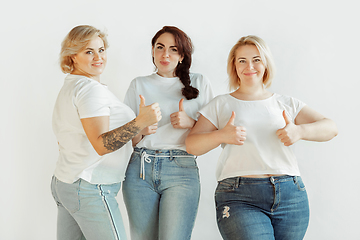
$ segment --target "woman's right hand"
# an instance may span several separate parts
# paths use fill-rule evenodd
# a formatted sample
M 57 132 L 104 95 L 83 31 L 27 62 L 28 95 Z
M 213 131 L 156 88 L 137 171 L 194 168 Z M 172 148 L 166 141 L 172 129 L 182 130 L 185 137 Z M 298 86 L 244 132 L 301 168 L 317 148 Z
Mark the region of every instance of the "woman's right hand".
M 228 122 L 223 129 L 219 130 L 223 133 L 221 135 L 223 140 L 222 141 L 223 143 L 230 144 L 239 145 L 243 145 L 245 140 L 246 140 L 246 131 L 245 127 L 241 126 L 236 126 L 234 125 L 235 117 L 235 112 L 233 111 L 231 116 Z
M 154 103 L 150 105 L 146 106 L 145 103 L 145 98 L 141 95 L 139 95 L 140 99 L 139 111 L 139 115 L 136 117 L 136 121 L 139 126 L 143 129 L 155 124 L 156 124 L 156 128 L 155 131 L 156 133 L 157 126 L 157 122 L 158 122 L 162 119 L 160 108 L 158 103 Z M 150 127 L 150 128 L 154 129 L 151 127 Z M 142 134 L 145 135 L 147 134 Z

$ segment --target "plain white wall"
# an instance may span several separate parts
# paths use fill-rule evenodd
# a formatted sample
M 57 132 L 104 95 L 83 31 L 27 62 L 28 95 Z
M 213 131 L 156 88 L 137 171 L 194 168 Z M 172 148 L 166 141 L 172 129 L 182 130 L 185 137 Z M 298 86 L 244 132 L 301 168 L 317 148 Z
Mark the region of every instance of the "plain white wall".
M 192 71 L 202 73 L 210 79 L 216 96 L 227 92 L 226 60 L 229 50 L 242 35 L 255 34 L 263 38 L 272 50 L 278 70 L 271 91 L 296 97 L 304 101 L 310 106 L 336 122 L 339 129 L 339 136 L 327 143 L 299 142 L 294 146 L 310 200 L 311 220 L 305 240 L 332 239 L 360 239 L 359 227 L 360 221 L 358 174 L 360 167 L 358 149 L 360 131 L 358 121 L 360 104 L 359 97 L 359 26 L 358 7 L 356 1 L 347 0 L 337 1 L 244 1 L 240 0 L 204 1 L 189 0 L 175 1 L 114 1 L 74 0 L 50 1 L 42 0 L 26 1 L 2 2 L 0 50 L 1 85 L 0 102 L 1 106 L 0 131 L 1 160 L 0 177 L 1 188 L 0 207 L 0 240 L 27 239 L 34 240 L 55 239 L 56 225 L 56 206 L 50 193 L 50 181 L 57 157 L 57 144 L 51 126 L 51 118 L 54 103 L 65 76 L 59 69 L 58 58 L 61 42 L 70 29 L 77 25 L 88 24 L 107 30 L 110 44 L 107 68 L 101 79 L 122 101 L 130 81 L 136 76 L 150 74 L 153 70 L 150 53 L 152 36 L 164 25 L 174 25 L 184 30 L 192 39 L 195 46 Z M 215 167 L 220 148 L 198 158 L 202 187 L 199 211 L 192 240 L 221 240 L 216 224 L 213 195 L 216 186 Z M 118 198 L 126 225 L 127 217 L 120 194 Z

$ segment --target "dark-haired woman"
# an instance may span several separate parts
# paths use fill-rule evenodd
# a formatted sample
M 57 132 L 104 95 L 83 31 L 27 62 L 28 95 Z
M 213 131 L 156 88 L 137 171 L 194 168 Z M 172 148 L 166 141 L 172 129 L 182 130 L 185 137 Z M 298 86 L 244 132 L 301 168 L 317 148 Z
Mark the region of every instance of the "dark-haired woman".
M 140 132 L 138 136 L 133 139 L 134 151 L 126 172 L 126 176 L 123 188 L 123 194 L 129 217 L 131 238 L 138 240 L 144 239 L 149 240 L 153 239 L 180 240 L 190 239 L 197 212 L 200 193 L 200 184 L 196 157 L 186 152 L 185 140 L 190 130 L 194 125 L 198 117 L 197 112 L 213 98 L 210 82 L 200 74 L 189 73 L 193 48 L 190 38 L 182 31 L 175 27 L 164 26 L 152 39 L 152 52 L 153 62 L 157 69 L 156 73 L 147 76 L 135 78 L 131 83 L 126 95 L 124 102 L 133 109 L 135 113 L 139 113 L 139 94 L 143 95 L 148 103 L 158 102 L 162 111 L 162 120 Z

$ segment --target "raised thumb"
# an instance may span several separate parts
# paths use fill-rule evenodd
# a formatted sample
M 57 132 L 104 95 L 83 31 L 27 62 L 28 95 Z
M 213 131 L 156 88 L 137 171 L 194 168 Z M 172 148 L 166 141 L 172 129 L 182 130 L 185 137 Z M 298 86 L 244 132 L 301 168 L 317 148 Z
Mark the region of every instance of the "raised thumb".
M 140 107 L 144 107 L 145 105 L 145 97 L 141 95 L 139 95 L 140 99 Z
M 232 114 L 228 122 L 228 124 L 234 125 L 235 118 L 236 116 L 234 111 L 232 111 Z
M 183 104 L 184 99 L 182 98 L 179 102 L 179 111 L 185 111 Z
M 283 117 L 285 121 L 286 125 L 287 125 L 292 122 L 290 120 L 288 117 L 285 112 L 285 109 L 282 114 L 283 114 Z

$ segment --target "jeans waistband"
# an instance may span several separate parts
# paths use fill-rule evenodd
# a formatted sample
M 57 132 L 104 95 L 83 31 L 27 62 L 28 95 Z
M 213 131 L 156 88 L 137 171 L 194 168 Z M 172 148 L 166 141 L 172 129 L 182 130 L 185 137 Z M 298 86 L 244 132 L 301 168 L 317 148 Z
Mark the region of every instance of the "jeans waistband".
M 235 177 L 224 179 L 224 180 L 232 182 L 236 185 L 244 184 L 248 184 L 255 183 L 259 184 L 263 183 L 264 184 L 268 183 L 275 184 L 273 183 L 292 181 L 297 182 L 297 179 L 302 177 L 298 176 L 295 176 L 283 175 L 281 176 L 274 176 L 263 178 L 259 178 L 239 177 Z
M 156 150 L 144 148 L 139 148 L 135 147 L 134 150 L 136 152 L 140 153 L 140 155 L 144 152 L 146 152 L 147 155 L 154 156 L 161 156 L 165 157 L 167 156 L 172 157 L 187 156 L 185 157 L 193 156 L 195 159 L 195 156 L 186 152 L 186 151 L 178 149 L 158 149 Z
M 151 163 L 151 159 L 148 157 L 168 157 L 171 159 L 174 157 L 192 157 L 196 158 L 197 157 L 193 155 L 186 152 L 186 151 L 175 149 L 164 150 L 160 149 L 161 150 L 155 150 L 143 148 L 136 148 L 135 146 L 134 151 L 135 152 L 139 153 L 141 157 L 140 162 L 140 176 L 144 181 L 145 179 L 145 162 L 147 163 Z

